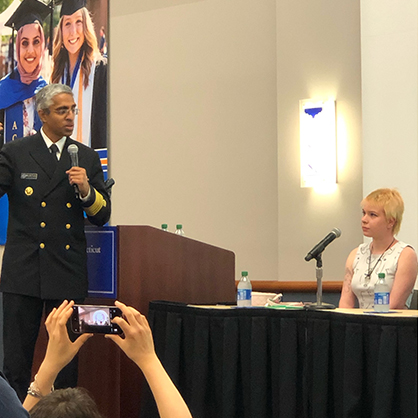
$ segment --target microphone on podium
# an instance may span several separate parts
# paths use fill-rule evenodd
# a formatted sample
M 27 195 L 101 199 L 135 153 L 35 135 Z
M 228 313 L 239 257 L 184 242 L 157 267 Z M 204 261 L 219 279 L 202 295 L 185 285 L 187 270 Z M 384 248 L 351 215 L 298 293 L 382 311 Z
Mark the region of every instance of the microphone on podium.
M 315 258 L 324 251 L 325 248 L 335 239 L 341 236 L 341 230 L 337 228 L 333 228 L 333 230 L 321 241 L 314 247 L 308 253 L 305 258 L 306 261 L 310 261 L 311 259 Z
M 71 162 L 71 167 L 78 167 L 79 163 L 78 162 L 78 147 L 76 144 L 72 144 L 68 146 L 68 149 L 67 149 L 70 156 Z M 73 186 L 77 198 L 79 198 L 79 190 L 77 184 L 74 184 Z

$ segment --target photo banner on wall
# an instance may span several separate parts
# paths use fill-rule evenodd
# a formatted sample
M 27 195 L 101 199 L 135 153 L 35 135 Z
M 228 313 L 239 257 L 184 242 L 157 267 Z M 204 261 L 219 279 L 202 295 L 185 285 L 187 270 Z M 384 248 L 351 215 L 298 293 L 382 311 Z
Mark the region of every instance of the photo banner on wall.
M 108 32 L 108 0 L 24 0 L 20 2 L 13 0 L 7 9 L 0 11 L 0 62 L 4 63 L 0 68 L 0 145 L 24 137 L 33 135 L 39 131 L 42 125 L 35 108 L 35 93 L 49 83 L 62 83 L 71 87 L 78 110 L 75 120 L 72 138 L 96 150 L 99 154 L 105 176 L 107 180 L 108 144 L 108 103 L 107 99 L 108 81 L 108 40 L 105 36 Z M 6 195 L 0 199 L 0 246 L 5 244 L 7 231 L 8 204 Z

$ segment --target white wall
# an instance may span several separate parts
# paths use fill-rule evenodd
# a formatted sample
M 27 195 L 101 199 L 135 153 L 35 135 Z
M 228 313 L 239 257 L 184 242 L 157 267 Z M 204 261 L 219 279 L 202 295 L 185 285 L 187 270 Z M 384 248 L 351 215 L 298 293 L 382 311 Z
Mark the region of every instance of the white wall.
M 278 132 L 279 224 L 279 277 L 283 280 L 315 280 L 315 262 L 305 263 L 304 258 L 307 252 L 334 227 L 340 227 L 342 236 L 323 253 L 324 280 L 342 280 L 345 260 L 348 254 L 361 240 L 359 203 L 362 196 L 361 107 L 360 74 L 360 26 L 359 1 L 327 0 L 306 1 L 280 0 L 277 4 L 277 49 Z M 300 189 L 299 136 L 299 99 L 335 99 L 337 111 L 337 137 L 338 183 L 334 191 L 322 194 L 310 188 Z
M 111 174 L 116 180 L 113 197 L 112 224 L 148 224 L 159 227 L 161 223 L 168 223 L 172 231 L 176 223 L 182 223 L 187 236 L 235 251 L 237 256 L 237 269 L 248 269 L 253 276 L 268 279 L 277 277 L 277 169 L 275 1 L 221 0 L 203 1 L 114 17 L 111 7 L 111 115 Z
M 418 249 L 418 64 L 418 4 L 416 0 L 405 0 L 394 2 L 390 0 L 363 0 L 361 4 L 362 62 L 363 139 L 363 186 L 365 194 L 379 187 L 397 187 L 405 200 L 405 212 L 399 238 L 409 243 Z
M 359 2 L 340 0 L 295 1 L 285 0 L 227 0 L 139 2 L 135 0 L 111 2 L 110 18 L 111 72 L 111 174 L 116 180 L 113 195 L 112 224 L 149 224 L 155 226 L 168 222 L 172 230 L 176 223 L 183 223 L 186 234 L 190 237 L 232 250 L 236 253 L 236 273 L 247 268 L 252 279 L 315 280 L 315 264 L 303 261 L 308 250 L 336 226 L 342 229 L 344 235 L 324 252 L 324 279 L 341 280 L 346 255 L 361 239 L 358 204 L 361 199 L 360 77 Z M 324 195 L 299 187 L 299 139 L 298 103 L 300 99 L 335 96 L 338 115 L 339 183 L 333 194 Z

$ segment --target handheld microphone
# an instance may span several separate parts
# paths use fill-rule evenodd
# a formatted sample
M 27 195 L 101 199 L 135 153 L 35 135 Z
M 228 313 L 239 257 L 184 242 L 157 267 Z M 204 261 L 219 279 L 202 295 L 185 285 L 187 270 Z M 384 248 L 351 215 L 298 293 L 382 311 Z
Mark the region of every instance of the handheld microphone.
M 68 146 L 68 153 L 70 154 L 71 162 L 71 167 L 78 166 L 78 149 L 77 145 L 73 144 L 72 144 Z
M 71 167 L 78 167 L 78 148 L 76 144 L 72 144 L 68 146 L 68 149 L 67 149 L 71 159 Z M 78 186 L 79 185 L 75 184 L 73 186 L 77 199 L 79 196 L 79 191 Z
M 311 259 L 315 258 L 324 251 L 325 248 L 335 239 L 341 236 L 341 230 L 337 228 L 333 228 L 333 230 L 321 241 L 311 250 L 310 250 L 305 258 L 306 261 L 310 261 Z

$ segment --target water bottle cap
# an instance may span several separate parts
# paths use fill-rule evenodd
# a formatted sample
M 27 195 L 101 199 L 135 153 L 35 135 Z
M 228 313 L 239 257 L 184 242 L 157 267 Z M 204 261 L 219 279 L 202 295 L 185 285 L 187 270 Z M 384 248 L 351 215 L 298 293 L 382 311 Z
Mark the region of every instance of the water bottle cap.
M 242 271 L 241 275 L 244 276 L 248 276 L 248 272 L 246 271 Z
M 176 227 L 176 229 L 182 229 L 182 224 L 177 224 Z
M 385 278 L 385 273 L 378 273 L 378 278 Z
M 161 227 L 163 229 L 167 229 L 168 228 L 168 224 L 162 224 Z

